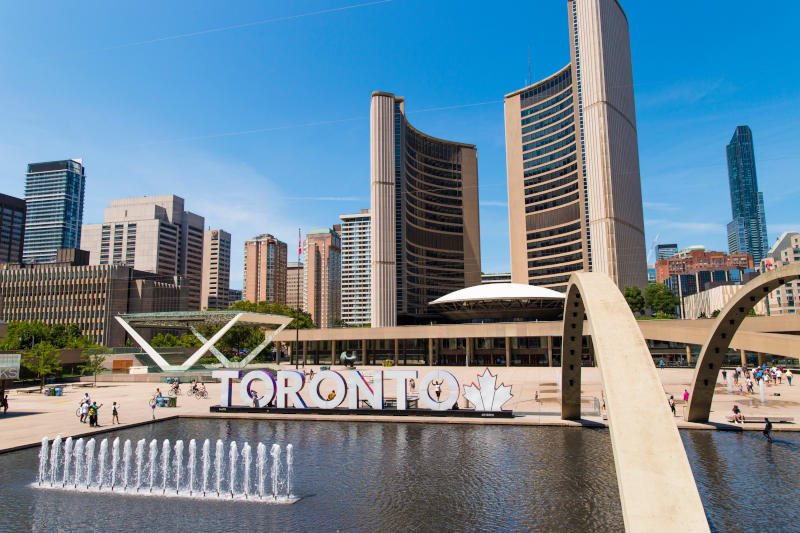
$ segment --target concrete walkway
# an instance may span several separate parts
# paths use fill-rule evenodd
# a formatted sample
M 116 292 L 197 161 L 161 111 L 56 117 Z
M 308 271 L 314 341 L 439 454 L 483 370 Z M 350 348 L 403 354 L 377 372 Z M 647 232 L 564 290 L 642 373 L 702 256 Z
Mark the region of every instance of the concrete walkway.
M 99 376 L 97 388 L 68 385 L 63 397 L 50 397 L 18 389 L 8 391 L 10 407 L 8 414 L 0 417 L 0 452 L 23 446 L 38 445 L 44 436 L 81 436 L 148 422 L 153 418 L 149 401 L 158 386 L 166 394 L 167 385 L 152 383 L 122 383 L 104 382 Z M 605 422 L 598 416 L 589 415 L 577 422 L 561 420 L 556 368 L 530 367 L 517 368 L 489 367 L 492 373 L 498 375 L 497 384 L 512 385 L 514 398 L 503 407 L 514 409 L 515 417 L 511 419 L 456 418 L 444 417 L 349 415 L 266 415 L 210 413 L 209 407 L 219 403 L 219 384 L 208 384 L 209 398 L 204 401 L 186 397 L 187 384 L 182 385 L 184 395 L 178 398 L 178 408 L 157 408 L 155 414 L 157 420 L 174 417 L 239 418 L 400 422 L 577 426 L 604 426 Z M 800 384 L 790 387 L 785 383 L 768 389 L 766 404 L 760 404 L 758 396 L 727 394 L 725 384 L 718 383 L 709 424 L 687 423 L 679 416 L 674 419 L 679 428 L 700 429 L 761 430 L 764 424 L 729 424 L 725 417 L 730 414 L 733 405 L 737 403 L 746 416 L 790 416 L 796 418 L 793 424 L 775 424 L 774 431 L 800 431 Z M 682 391 L 689 388 L 692 376 L 691 369 L 666 369 L 657 371 L 665 392 L 665 403 L 669 394 L 676 396 L 678 415 L 683 413 Z M 85 391 L 102 406 L 99 417 L 101 427 L 96 429 L 80 423 L 75 413 Z M 584 368 L 582 380 L 583 411 L 593 410 L 593 398 L 601 398 L 598 368 Z M 463 386 L 473 382 L 485 367 L 442 367 L 452 372 Z M 119 404 L 121 425 L 111 425 L 111 405 L 114 400 Z M 394 385 L 387 381 L 386 397 L 394 397 Z M 432 367 L 398 367 L 405 369 L 416 369 L 422 374 L 427 373 Z M 378 370 L 382 367 L 358 367 L 362 371 Z M 240 403 L 236 387 L 234 393 L 235 403 Z M 318 373 L 319 366 L 306 366 Z M 534 399 L 535 391 L 539 391 L 539 402 Z M 462 397 L 459 405 L 465 405 Z

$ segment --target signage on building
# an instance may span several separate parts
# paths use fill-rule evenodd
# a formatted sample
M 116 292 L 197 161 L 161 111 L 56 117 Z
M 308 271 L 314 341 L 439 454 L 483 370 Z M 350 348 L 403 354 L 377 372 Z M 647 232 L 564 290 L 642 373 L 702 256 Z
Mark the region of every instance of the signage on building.
M 11 379 L 19 379 L 21 356 L 21 354 L 0 354 L 0 380 Z
M 445 370 L 438 369 L 428 372 L 420 378 L 417 370 L 374 370 L 370 381 L 358 370 L 343 372 L 328 370 L 321 371 L 312 377 L 307 390 L 313 407 L 320 409 L 334 409 L 340 407 L 347 399 L 347 409 L 362 409 L 365 402 L 369 409 L 384 410 L 384 392 L 392 385 L 386 381 L 394 381 L 397 410 L 407 410 L 409 402 L 408 387 L 410 380 L 416 380 L 421 407 L 437 411 L 445 411 L 454 408 L 461 394 L 459 382 L 453 374 Z M 265 408 L 275 404 L 278 409 L 285 408 L 304 409 L 308 407 L 300 394 L 306 383 L 306 376 L 301 372 L 293 370 L 279 370 L 276 377 L 264 370 L 255 370 L 245 374 L 239 370 L 214 370 L 211 376 L 221 380 L 220 408 L 234 407 L 234 380 L 239 379 L 239 399 L 247 406 Z M 511 387 L 501 384 L 496 387 L 497 376 L 493 375 L 486 369 L 473 384 L 464 387 L 464 397 L 474 406 L 476 411 L 499 412 L 504 404 L 512 398 Z M 254 396 L 254 382 L 260 382 L 267 390 L 263 396 Z M 327 381 L 333 392 L 325 396 L 320 391 L 321 384 Z

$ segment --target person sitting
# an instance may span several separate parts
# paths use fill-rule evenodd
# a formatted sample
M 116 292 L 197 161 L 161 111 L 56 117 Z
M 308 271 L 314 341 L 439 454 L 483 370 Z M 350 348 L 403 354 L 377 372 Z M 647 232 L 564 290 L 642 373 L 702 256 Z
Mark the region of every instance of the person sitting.
M 733 413 L 734 423 L 740 422 L 743 423 L 745 422 L 743 414 L 738 406 L 739 405 L 734 404 L 732 411 Z
M 336 392 L 332 390 L 333 391 L 330 391 L 326 398 L 327 401 L 329 401 L 333 400 L 336 396 Z

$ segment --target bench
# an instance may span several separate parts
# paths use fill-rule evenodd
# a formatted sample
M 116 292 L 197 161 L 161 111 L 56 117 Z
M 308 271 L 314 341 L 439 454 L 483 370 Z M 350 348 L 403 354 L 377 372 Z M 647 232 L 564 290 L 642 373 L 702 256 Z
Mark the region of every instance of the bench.
M 744 419 L 745 423 L 765 423 L 767 418 L 773 423 L 793 423 L 795 417 L 779 416 L 749 416 L 745 415 Z M 726 418 L 729 422 L 734 422 L 734 416 L 729 414 Z

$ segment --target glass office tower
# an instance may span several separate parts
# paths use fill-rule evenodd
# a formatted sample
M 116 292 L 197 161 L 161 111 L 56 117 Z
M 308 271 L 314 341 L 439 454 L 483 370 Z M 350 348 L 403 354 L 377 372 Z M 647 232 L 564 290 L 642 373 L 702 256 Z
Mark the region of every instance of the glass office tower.
M 56 261 L 57 250 L 61 248 L 78 248 L 80 243 L 85 190 L 85 169 L 81 159 L 68 160 L 29 164 L 25 184 L 25 198 L 27 206 L 23 255 L 23 261 L 27 263 L 52 263 Z
M 769 248 L 762 192 L 758 191 L 752 133 L 749 126 L 737 126 L 730 143 L 726 147 L 731 200 L 732 220 L 727 226 L 729 253 L 747 253 L 752 254 L 756 265 L 764 258 Z

